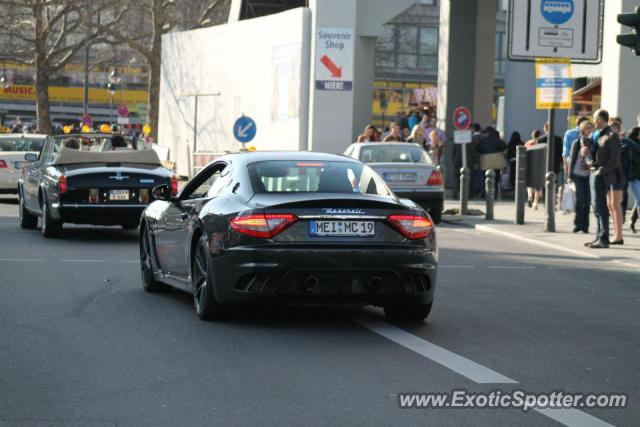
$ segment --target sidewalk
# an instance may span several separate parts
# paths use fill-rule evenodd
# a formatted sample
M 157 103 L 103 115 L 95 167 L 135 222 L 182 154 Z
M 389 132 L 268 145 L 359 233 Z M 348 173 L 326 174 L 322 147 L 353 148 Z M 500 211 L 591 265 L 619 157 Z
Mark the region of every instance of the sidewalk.
M 504 201 L 496 202 L 494 208 L 494 221 L 488 221 L 484 219 L 485 205 L 484 201 L 469 201 L 469 210 L 481 210 L 484 215 L 476 216 L 443 215 L 443 222 L 453 225 L 473 227 L 480 231 L 519 240 L 529 244 L 555 249 L 592 259 L 600 259 L 616 263 L 628 268 L 637 268 L 640 272 L 640 234 L 633 234 L 628 227 L 628 221 L 623 228 L 623 237 L 625 242 L 624 246 L 612 246 L 608 249 L 587 249 L 583 243 L 595 240 L 595 216 L 591 215 L 590 234 L 578 233 L 572 233 L 574 213 L 555 212 L 556 232 L 550 233 L 544 232 L 545 217 L 546 213 L 543 205 L 537 210 L 526 207 L 525 216 L 525 225 L 515 225 L 515 204 L 511 201 Z M 445 204 L 445 211 L 452 209 L 458 209 L 460 203 L 449 199 Z

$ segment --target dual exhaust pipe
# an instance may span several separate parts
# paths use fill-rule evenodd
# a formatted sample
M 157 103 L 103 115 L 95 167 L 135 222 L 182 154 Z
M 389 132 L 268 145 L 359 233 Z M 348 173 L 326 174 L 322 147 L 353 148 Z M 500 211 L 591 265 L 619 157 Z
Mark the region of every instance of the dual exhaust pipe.
M 320 285 L 320 278 L 315 275 L 308 275 L 303 281 L 301 285 L 301 289 L 307 293 L 311 293 L 318 289 Z M 378 290 L 382 287 L 383 283 L 382 277 L 378 276 L 372 276 L 366 281 L 365 285 L 365 289 L 369 292 L 374 292 Z

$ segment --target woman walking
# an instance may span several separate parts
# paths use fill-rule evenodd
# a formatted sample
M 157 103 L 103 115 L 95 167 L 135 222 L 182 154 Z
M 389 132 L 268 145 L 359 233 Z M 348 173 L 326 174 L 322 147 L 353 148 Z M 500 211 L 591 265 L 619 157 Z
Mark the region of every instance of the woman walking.
M 528 195 L 528 206 L 533 208 L 537 210 L 542 198 L 542 188 L 527 187 Z M 531 135 L 531 139 L 526 142 L 524 146 L 528 149 L 531 148 L 537 144 L 537 139 L 541 136 L 542 132 L 537 129 L 533 130 Z
M 358 141 L 359 143 L 370 142 L 379 142 L 380 140 L 378 135 L 379 133 L 375 126 L 371 124 L 365 128 L 365 129 L 362 135 L 359 136 Z

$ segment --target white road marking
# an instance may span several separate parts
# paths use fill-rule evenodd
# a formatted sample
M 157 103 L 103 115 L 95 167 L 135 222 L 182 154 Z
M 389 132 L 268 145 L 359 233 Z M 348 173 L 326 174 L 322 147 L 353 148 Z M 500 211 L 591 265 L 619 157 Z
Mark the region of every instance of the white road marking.
M 87 262 L 92 263 L 90 262 L 97 263 L 108 262 L 107 260 L 91 259 L 62 259 L 58 261 L 64 263 L 80 263 Z
M 499 235 L 524 242 L 539 246 L 569 253 L 582 257 L 594 259 L 601 259 L 599 256 L 592 254 L 564 247 L 547 242 L 537 240 L 525 237 L 512 233 L 492 228 L 492 227 L 481 224 L 476 224 L 475 229 L 481 231 Z
M 512 384 L 517 382 L 477 363 L 403 330 L 386 322 L 367 317 L 354 317 L 352 320 L 376 333 L 441 365 L 480 384 Z
M 533 409 L 537 412 L 565 425 L 573 427 L 573 426 L 580 427 L 598 427 L 613 426 L 613 425 L 599 419 L 579 410 L 575 409 L 545 408 L 547 409 Z
M 529 266 L 490 266 L 487 268 L 492 269 L 499 269 L 504 270 L 515 269 L 519 270 L 526 269 L 534 269 L 539 267 Z
M 476 266 L 470 265 L 439 265 L 438 268 L 451 269 L 471 269 L 476 268 Z
M 370 317 L 359 316 L 351 317 L 353 321 L 391 341 L 415 352 L 479 384 L 517 384 L 518 382 L 468 359 L 386 322 Z M 534 408 L 535 411 L 565 425 L 572 427 L 609 427 L 613 425 L 577 409 L 558 409 L 554 408 L 540 409 Z
M 0 258 L 0 262 L 43 262 L 47 261 L 45 259 L 35 258 Z

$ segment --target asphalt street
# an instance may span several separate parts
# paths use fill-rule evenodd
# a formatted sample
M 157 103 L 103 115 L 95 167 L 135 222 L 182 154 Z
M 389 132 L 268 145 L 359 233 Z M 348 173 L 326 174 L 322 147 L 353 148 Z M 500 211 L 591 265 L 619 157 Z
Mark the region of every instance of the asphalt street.
M 194 313 L 191 296 L 178 292 L 153 296 L 141 290 L 136 233 L 115 228 L 69 227 L 60 239 L 44 239 L 37 230 L 21 230 L 18 224 L 16 200 L 0 195 L 0 425 L 323 425 L 602 425 L 640 425 L 640 272 L 613 263 L 575 256 L 471 229 L 460 223 L 439 226 L 440 268 L 434 308 L 427 324 L 387 323 L 380 309 L 368 308 L 355 310 L 251 308 L 226 322 L 201 322 Z M 500 409 L 400 409 L 397 394 L 407 392 L 450 392 L 456 389 L 483 391 L 520 389 L 529 392 L 621 392 L 630 398 L 625 409 L 536 410 Z

